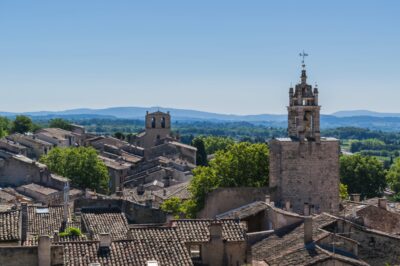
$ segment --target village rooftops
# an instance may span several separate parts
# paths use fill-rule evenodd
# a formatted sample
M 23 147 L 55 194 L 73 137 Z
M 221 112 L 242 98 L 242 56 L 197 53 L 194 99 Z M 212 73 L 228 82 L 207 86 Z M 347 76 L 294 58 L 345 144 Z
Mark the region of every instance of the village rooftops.
M 252 246 L 252 252 L 253 260 L 258 261 L 263 261 L 267 263 L 267 265 L 309 265 L 316 262 L 321 262 L 326 260 L 333 255 L 330 251 L 319 247 L 312 242 L 305 246 L 304 241 L 304 223 L 294 227 L 276 231 L 271 235 Z M 312 238 L 315 242 L 330 235 L 330 232 L 321 229 L 335 222 L 338 218 L 325 213 L 320 214 L 320 215 L 312 217 Z M 368 265 L 361 261 L 350 256 L 350 257 L 334 254 L 336 259 L 351 262 L 351 265 Z
M 107 167 L 116 170 L 126 170 L 131 168 L 132 164 L 123 161 L 119 161 L 111 159 L 106 157 L 100 156 L 98 156 L 105 164 Z
M 124 214 L 118 209 L 101 209 L 97 208 L 95 209 L 86 209 L 82 210 L 82 221 L 85 225 L 86 229 L 91 233 L 94 239 L 99 239 L 99 235 L 103 233 L 110 233 L 113 240 L 127 239 L 128 225 L 127 219 Z
M 156 239 L 149 237 L 139 240 L 125 240 L 113 241 L 107 246 L 100 247 L 100 242 L 96 241 L 67 242 L 62 244 L 64 248 L 64 259 L 65 265 L 72 266 L 88 265 L 91 263 L 99 263 L 102 265 L 148 265 L 147 262 L 152 261 L 157 261 L 157 265 L 170 266 L 189 266 L 193 265 L 187 249 L 184 244 L 178 241 L 168 240 L 161 238 Z
M 36 133 L 39 133 L 58 140 L 64 141 L 67 139 L 66 136 L 72 137 L 76 135 L 75 133 L 65 130 L 58 128 L 43 128 L 45 129 L 41 129 Z
M 0 212 L 0 242 L 14 241 L 18 241 L 20 239 L 19 232 L 20 228 L 19 224 L 20 216 L 19 211 L 7 211 L 5 212 Z
M 183 219 L 181 220 L 173 220 L 171 224 L 172 227 L 176 227 L 177 233 L 180 240 L 189 243 L 193 243 L 206 242 L 210 241 L 210 236 L 209 225 L 215 220 L 205 219 Z M 222 225 L 222 239 L 229 242 L 238 242 L 246 240 L 246 234 L 245 230 L 240 223 L 234 220 L 218 220 Z
M 63 206 L 50 206 L 46 207 L 28 206 L 28 234 L 37 236 L 42 235 L 53 235 L 55 230 L 59 231 L 62 225 L 64 212 Z
M 230 210 L 224 213 L 222 213 L 216 216 L 217 219 L 243 219 L 257 214 L 262 211 L 264 211 L 268 209 L 268 205 L 264 202 L 260 201 L 256 201 L 256 202 L 251 203 L 240 207 L 235 209 Z
M 22 193 L 22 192 L 27 190 L 35 192 L 39 194 L 47 196 L 57 193 L 59 193 L 59 191 L 52 188 L 43 186 L 34 183 L 30 183 L 32 184 L 22 185 L 16 189 Z

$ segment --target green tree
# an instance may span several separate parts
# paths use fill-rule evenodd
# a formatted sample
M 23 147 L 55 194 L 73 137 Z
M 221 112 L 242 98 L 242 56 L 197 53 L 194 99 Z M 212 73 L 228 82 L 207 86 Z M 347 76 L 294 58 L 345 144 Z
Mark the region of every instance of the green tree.
M 347 185 L 346 185 L 342 183 L 341 182 L 339 188 L 340 198 L 343 200 L 348 199 L 349 195 L 348 194 L 348 189 Z
M 29 117 L 22 115 L 18 115 L 13 122 L 12 128 L 12 132 L 15 133 L 21 133 L 21 134 L 32 131 L 34 128 L 33 122 L 32 121 Z
M 118 139 L 123 140 L 125 139 L 125 135 L 121 132 L 115 132 L 113 136 Z
M 56 119 L 51 119 L 49 122 L 49 127 L 52 128 L 58 128 L 70 131 L 72 130 L 72 124 L 67 121 L 63 119 L 59 118 L 54 118 Z
M 396 194 L 400 194 L 400 158 L 397 158 L 391 166 L 388 172 L 387 173 L 387 181 L 390 187 Z
M 382 195 L 382 193 L 386 186 L 386 173 L 384 169 L 383 163 L 374 157 L 360 155 L 356 154 L 351 156 L 342 156 L 340 159 L 340 177 L 342 183 L 348 186 L 348 193 L 360 193 L 362 198 L 369 198 L 378 196 Z
M 268 185 L 269 169 L 269 152 L 268 147 L 264 144 L 252 144 L 245 142 L 233 144 L 225 151 L 222 150 L 217 152 L 214 160 L 210 161 L 209 166 L 201 166 L 196 168 L 193 172 L 194 176 L 189 187 L 192 196 L 191 200 L 185 202 L 184 210 L 189 217 L 194 217 L 196 213 L 203 208 L 205 199 L 207 194 L 219 187 L 260 187 Z
M 10 131 L 11 127 L 11 123 L 9 119 L 5 117 L 0 117 L 0 138 L 7 136 Z
M 232 138 L 226 137 L 210 136 L 204 137 L 206 136 L 203 136 L 199 138 L 202 138 L 205 146 L 206 152 L 208 155 L 213 154 L 218 151 L 221 150 L 225 150 L 229 147 L 235 143 L 235 142 Z
M 204 142 L 202 138 L 194 138 L 192 142 L 192 146 L 197 147 L 196 160 L 197 165 L 204 166 L 206 166 L 208 162 L 207 158 L 207 154 L 205 148 Z
M 46 155 L 41 158 L 40 161 L 48 166 L 51 171 L 71 179 L 73 185 L 82 188 L 90 188 L 102 192 L 107 193 L 108 191 L 109 176 L 107 168 L 104 163 L 98 157 L 97 151 L 91 147 L 81 147 L 59 148 L 58 147 L 53 149 Z
M 171 197 L 163 202 L 160 207 L 163 211 L 170 213 L 175 217 L 173 218 L 179 219 L 182 212 L 182 201 L 180 198 L 176 197 Z

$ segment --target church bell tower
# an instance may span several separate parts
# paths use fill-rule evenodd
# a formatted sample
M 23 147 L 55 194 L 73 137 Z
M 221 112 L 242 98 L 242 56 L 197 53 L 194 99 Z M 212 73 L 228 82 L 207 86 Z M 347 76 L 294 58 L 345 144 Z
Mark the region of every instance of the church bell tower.
M 303 58 L 302 65 L 301 82 L 295 86 L 295 90 L 291 87 L 289 90 L 289 106 L 287 107 L 288 113 L 288 134 L 290 138 L 304 142 L 305 140 L 310 141 L 320 142 L 320 107 L 318 104 L 318 89 L 315 85 L 314 90 L 311 85 L 307 84 L 307 76 L 304 61 L 304 57 L 308 55 L 303 52 L 301 55 Z

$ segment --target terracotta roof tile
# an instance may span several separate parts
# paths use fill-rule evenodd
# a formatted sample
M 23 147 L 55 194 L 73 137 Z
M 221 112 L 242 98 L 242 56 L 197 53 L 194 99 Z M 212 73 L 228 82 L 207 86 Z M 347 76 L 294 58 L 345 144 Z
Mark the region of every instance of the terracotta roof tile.
M 210 233 L 208 228 L 213 220 L 203 220 L 198 219 L 194 220 L 173 220 L 172 225 L 176 227 L 179 239 L 185 242 L 205 242 L 209 241 L 210 237 Z M 245 241 L 246 237 L 245 234 L 245 230 L 240 224 L 233 220 L 219 220 L 222 224 L 222 236 L 224 240 L 229 241 Z
M 117 209 L 87 209 L 82 211 L 82 219 L 88 231 L 93 234 L 93 236 L 96 240 L 100 233 L 107 233 L 109 232 L 114 240 L 121 239 L 126 239 L 128 230 L 128 223 L 126 218 L 124 214 Z
M 0 241 L 16 241 L 20 239 L 19 234 L 19 211 L 8 211 L 6 212 L 0 212 Z

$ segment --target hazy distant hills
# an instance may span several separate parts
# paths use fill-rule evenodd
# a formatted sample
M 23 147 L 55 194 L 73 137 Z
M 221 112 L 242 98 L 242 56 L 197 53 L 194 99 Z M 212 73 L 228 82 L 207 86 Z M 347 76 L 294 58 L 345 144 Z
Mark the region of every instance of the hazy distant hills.
M 75 120 L 86 119 L 139 119 L 143 121 L 146 111 L 153 112 L 158 110 L 166 112 L 170 111 L 174 121 L 199 121 L 222 122 L 245 122 L 261 124 L 274 127 L 286 127 L 287 114 L 281 114 L 276 115 L 272 114 L 246 115 L 222 114 L 193 110 L 157 107 L 114 107 L 102 109 L 90 109 L 86 108 L 76 109 L 54 112 L 49 111 L 31 112 L 21 113 L 30 116 L 36 119 L 48 119 L 58 117 Z M 400 113 L 382 113 L 365 110 L 355 110 L 351 111 L 341 111 L 328 115 L 321 115 L 321 127 L 326 128 L 350 126 L 390 131 L 400 131 Z M 0 115 L 12 117 L 18 113 L 0 112 Z

